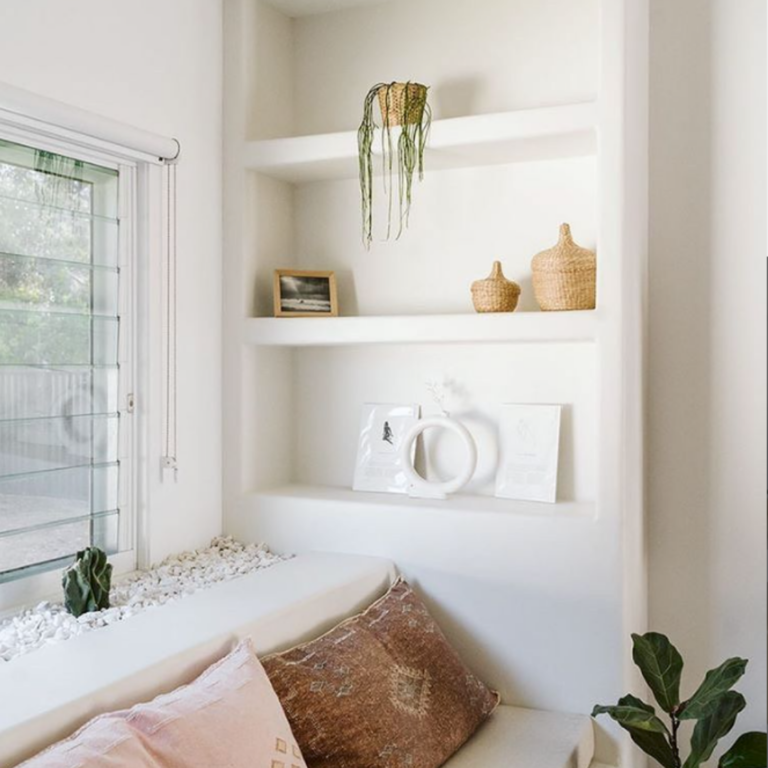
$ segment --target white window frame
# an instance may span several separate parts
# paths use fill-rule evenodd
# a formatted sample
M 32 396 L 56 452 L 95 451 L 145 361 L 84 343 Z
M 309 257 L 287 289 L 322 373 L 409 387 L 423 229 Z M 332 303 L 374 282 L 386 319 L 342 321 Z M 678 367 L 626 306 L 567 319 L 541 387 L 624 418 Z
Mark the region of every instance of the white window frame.
M 104 149 L 99 141 L 94 140 L 92 149 L 84 148 L 82 140 L 56 139 L 49 128 L 44 133 L 31 128 L 21 119 L 19 126 L 0 124 L 0 138 L 114 169 L 119 172 L 119 311 L 121 318 L 119 351 L 120 369 L 119 390 L 121 398 L 119 503 L 121 511 L 119 524 L 120 542 L 130 542 L 129 548 L 110 556 L 114 576 L 124 575 L 146 565 L 149 557 L 146 454 L 148 443 L 144 399 L 149 397 L 149 358 L 139 350 L 148 349 L 149 333 L 148 309 L 150 281 L 149 275 L 151 231 L 157 235 L 160 224 L 159 215 L 150 216 L 150 194 L 160 183 L 159 166 Z M 0 584 L 0 618 L 44 599 L 61 599 L 61 571 L 55 570 L 25 576 Z M 135 405 L 132 413 L 127 413 L 125 397 L 133 395 Z M 159 198 L 159 188 L 154 196 Z

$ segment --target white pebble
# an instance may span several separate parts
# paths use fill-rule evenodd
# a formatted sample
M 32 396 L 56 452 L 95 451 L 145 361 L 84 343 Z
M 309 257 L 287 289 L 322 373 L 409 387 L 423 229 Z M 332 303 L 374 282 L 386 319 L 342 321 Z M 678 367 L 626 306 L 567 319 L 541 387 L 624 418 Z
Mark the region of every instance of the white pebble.
M 36 606 L 0 623 L 0 664 L 47 644 L 62 641 L 126 619 L 147 609 L 179 599 L 219 582 L 227 581 L 242 575 L 271 566 L 287 558 L 273 554 L 262 544 L 242 544 L 229 537 L 214 538 L 209 548 L 182 553 L 168 558 L 159 565 L 145 572 L 138 573 L 113 584 L 110 595 L 111 609 L 83 614 L 76 618 L 67 612 L 62 604 L 43 601 Z

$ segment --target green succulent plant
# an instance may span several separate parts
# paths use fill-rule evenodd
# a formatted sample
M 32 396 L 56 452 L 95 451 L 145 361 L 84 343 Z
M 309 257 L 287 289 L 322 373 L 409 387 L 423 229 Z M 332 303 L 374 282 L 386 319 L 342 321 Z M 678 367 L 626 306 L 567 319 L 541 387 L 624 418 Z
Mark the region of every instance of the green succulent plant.
M 743 675 L 748 661 L 737 657 L 731 658 L 707 673 L 702 683 L 690 698 L 681 700 L 680 688 L 683 666 L 683 658 L 665 635 L 651 632 L 643 635 L 633 634 L 633 658 L 660 708 L 668 716 L 669 726 L 657 715 L 654 707 L 629 694 L 619 699 L 616 705 L 596 705 L 591 716 L 607 714 L 627 731 L 635 744 L 664 768 L 697 768 L 711 757 L 719 741 L 731 731 L 738 715 L 746 705 L 745 697 L 731 689 Z M 719 759 L 718 768 L 766 768 L 766 732 L 750 732 L 741 735 Z M 686 721 L 695 721 L 688 756 L 682 761 L 679 728 Z
M 62 579 L 65 607 L 68 612 L 77 617 L 85 613 L 109 608 L 109 598 L 111 582 L 112 565 L 108 563 L 106 554 L 97 547 L 89 547 L 77 553 L 75 562 L 64 571 Z

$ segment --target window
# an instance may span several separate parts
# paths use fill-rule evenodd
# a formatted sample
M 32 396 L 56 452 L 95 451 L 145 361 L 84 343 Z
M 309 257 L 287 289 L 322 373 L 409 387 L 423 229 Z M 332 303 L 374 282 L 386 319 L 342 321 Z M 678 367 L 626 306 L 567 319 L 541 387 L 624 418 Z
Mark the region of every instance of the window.
M 78 550 L 93 544 L 110 553 L 132 549 L 135 517 L 132 507 L 131 419 L 132 321 L 130 206 L 132 178 L 130 167 L 92 162 L 0 139 L 0 582 L 60 567 Z

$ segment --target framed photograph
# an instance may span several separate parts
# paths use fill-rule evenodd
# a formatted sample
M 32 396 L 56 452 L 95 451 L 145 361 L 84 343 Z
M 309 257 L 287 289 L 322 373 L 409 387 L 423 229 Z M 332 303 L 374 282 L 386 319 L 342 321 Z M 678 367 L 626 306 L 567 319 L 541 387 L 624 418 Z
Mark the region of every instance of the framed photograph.
M 368 403 L 363 406 L 358 450 L 353 485 L 355 491 L 406 493 L 408 489 L 408 482 L 400 455 L 400 446 L 405 435 L 419 419 L 419 405 L 377 404 Z
M 554 503 L 557 497 L 557 483 L 561 414 L 561 405 L 510 405 L 502 406 L 500 422 L 500 458 L 496 481 L 496 496 L 501 498 Z
M 279 269 L 274 272 L 274 313 L 276 317 L 334 317 L 338 315 L 338 305 L 335 275 L 332 271 L 315 271 Z

